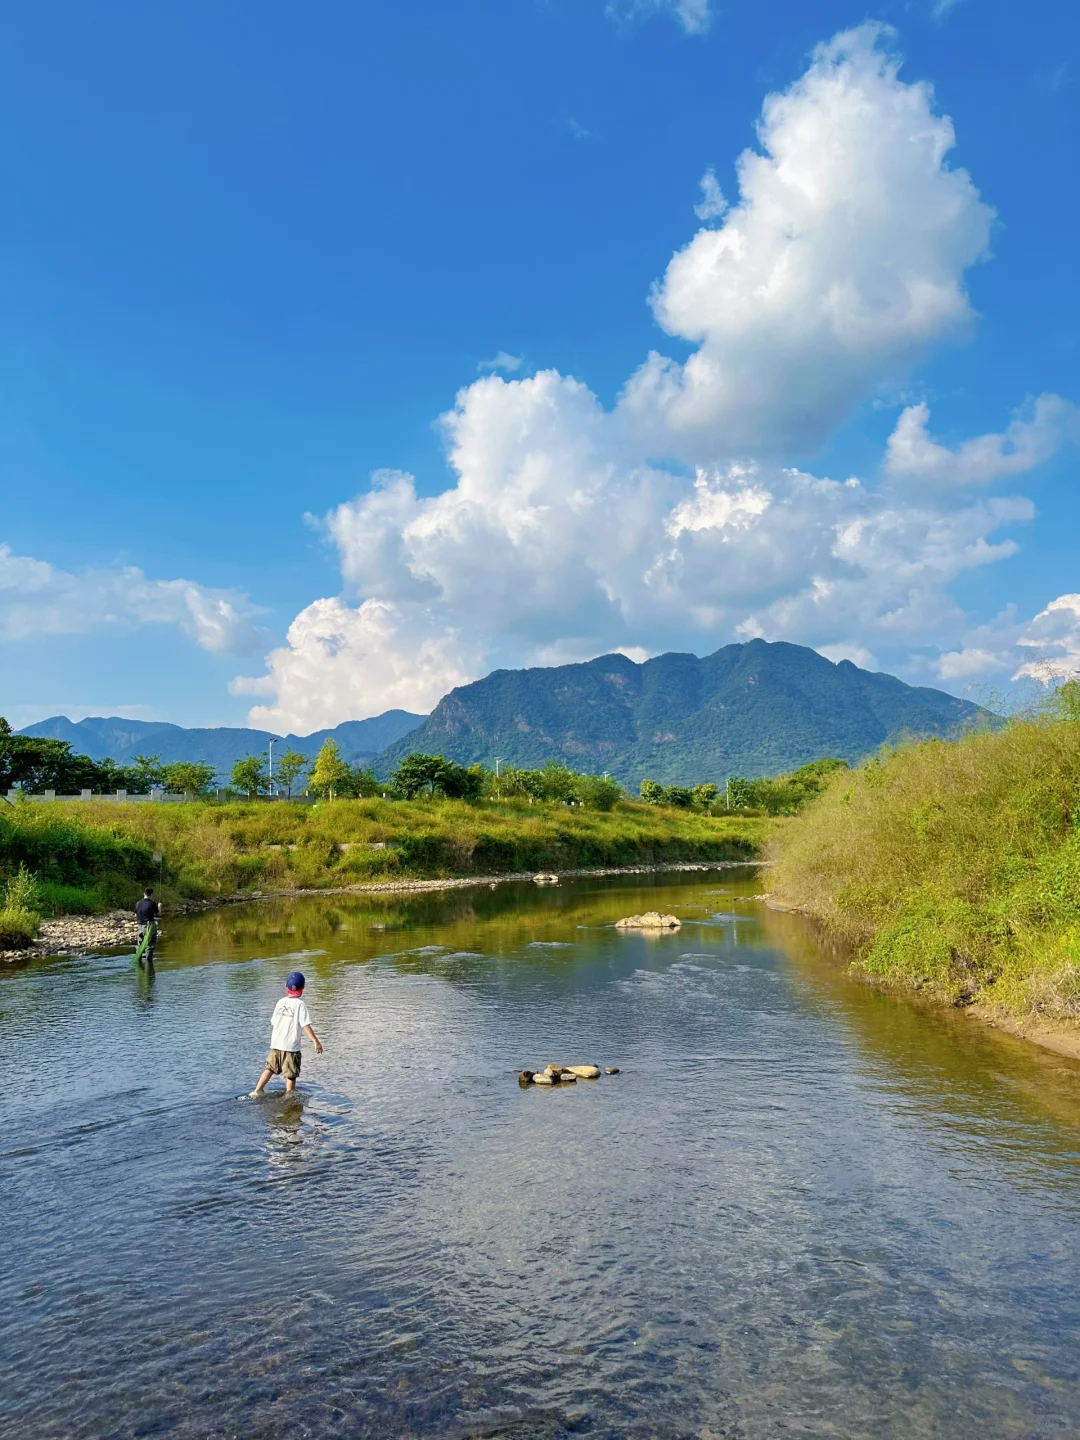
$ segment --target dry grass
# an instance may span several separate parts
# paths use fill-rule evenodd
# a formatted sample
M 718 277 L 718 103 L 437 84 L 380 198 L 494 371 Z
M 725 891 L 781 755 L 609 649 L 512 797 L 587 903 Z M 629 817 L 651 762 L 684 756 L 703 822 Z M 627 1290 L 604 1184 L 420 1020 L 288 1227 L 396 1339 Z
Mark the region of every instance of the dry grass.
M 909 746 L 832 780 L 823 795 L 774 836 L 769 852 L 776 863 L 769 886 L 781 901 L 807 909 L 836 937 L 848 944 L 868 974 L 960 1004 L 977 1000 L 1019 1017 L 1080 1018 L 1080 692 L 1065 686 L 1052 713 L 952 742 L 932 741 Z

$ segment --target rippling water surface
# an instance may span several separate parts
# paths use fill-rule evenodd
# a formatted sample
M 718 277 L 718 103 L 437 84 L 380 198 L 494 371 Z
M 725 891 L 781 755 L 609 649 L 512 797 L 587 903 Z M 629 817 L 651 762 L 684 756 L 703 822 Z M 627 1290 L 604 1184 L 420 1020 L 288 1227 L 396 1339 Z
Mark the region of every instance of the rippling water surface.
M 45 963 L 1 975 L 5 1261 L 0 1277 L 0 1432 L 11 1437 L 214 1436 L 681 1437 L 1018 1437 L 1080 1435 L 1080 1067 L 953 1016 L 925 1013 L 846 979 L 793 921 L 747 902 L 758 882 L 731 871 L 405 897 L 340 897 L 232 908 L 167 924 L 152 982 L 124 956 Z M 296 1098 L 241 1099 L 261 1070 L 272 1004 L 300 965 L 325 1056 L 306 1055 Z M 552 1092 L 518 1089 L 514 1072 L 550 1061 L 622 1066 L 622 1074 Z M 682 931 L 656 938 L 615 932 L 618 916 L 656 906 L 681 915 Z

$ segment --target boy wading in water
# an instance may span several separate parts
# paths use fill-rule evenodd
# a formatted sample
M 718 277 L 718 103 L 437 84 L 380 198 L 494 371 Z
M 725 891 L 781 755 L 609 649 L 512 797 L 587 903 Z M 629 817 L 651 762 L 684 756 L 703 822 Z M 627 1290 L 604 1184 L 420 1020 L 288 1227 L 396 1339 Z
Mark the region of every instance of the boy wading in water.
M 273 1075 L 281 1074 L 285 1081 L 286 1093 L 294 1091 L 301 1067 L 301 1036 L 306 1033 L 313 1044 L 316 1054 L 323 1054 L 323 1046 L 312 1027 L 310 1014 L 303 997 L 305 978 L 301 972 L 292 972 L 286 980 L 286 995 L 279 1000 L 273 1012 L 271 1023 L 271 1046 L 266 1059 L 266 1067 L 250 1097 L 259 1097 Z

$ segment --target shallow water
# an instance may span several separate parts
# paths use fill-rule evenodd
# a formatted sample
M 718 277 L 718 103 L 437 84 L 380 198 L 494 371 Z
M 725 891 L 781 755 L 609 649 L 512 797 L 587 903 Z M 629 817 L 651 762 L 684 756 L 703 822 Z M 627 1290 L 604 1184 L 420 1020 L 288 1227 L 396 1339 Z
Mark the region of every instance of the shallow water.
M 760 883 L 742 871 L 401 897 L 328 899 L 236 907 L 166 924 L 152 982 L 124 956 L 38 963 L 0 976 L 5 1113 L 0 1174 L 8 1240 L 0 1287 L 4 1363 L 0 1431 L 8 1437 L 182 1436 L 715 1437 L 1018 1437 L 1080 1435 L 1080 1067 L 955 1016 L 925 1012 L 846 979 L 797 922 L 745 902 Z M 262 1068 L 269 1014 L 289 970 L 300 966 L 325 1056 L 306 1054 L 298 1098 L 241 1099 Z M 548 1062 L 620 1064 L 622 1074 L 554 1091 L 519 1090 L 514 1072 Z M 673 909 L 685 922 L 676 935 L 617 934 L 612 921 L 642 908 Z

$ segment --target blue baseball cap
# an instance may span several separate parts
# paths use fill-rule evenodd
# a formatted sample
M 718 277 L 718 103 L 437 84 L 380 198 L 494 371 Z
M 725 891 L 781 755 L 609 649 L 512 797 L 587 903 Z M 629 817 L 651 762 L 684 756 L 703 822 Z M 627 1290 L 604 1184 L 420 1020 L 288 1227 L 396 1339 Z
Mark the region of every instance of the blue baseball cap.
M 305 977 L 300 971 L 294 971 L 288 977 L 286 981 L 286 989 L 291 992 L 299 992 L 303 990 L 306 984 Z

